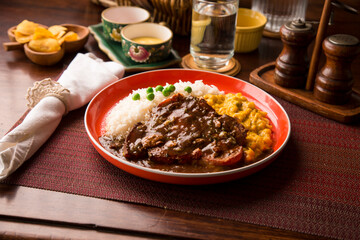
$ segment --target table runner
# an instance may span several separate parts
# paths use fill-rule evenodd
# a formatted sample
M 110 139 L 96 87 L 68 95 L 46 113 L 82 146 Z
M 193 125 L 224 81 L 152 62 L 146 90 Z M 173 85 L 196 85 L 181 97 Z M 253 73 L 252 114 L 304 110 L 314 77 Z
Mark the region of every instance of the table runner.
M 143 204 L 233 220 L 340 239 L 357 239 L 360 235 L 360 123 L 345 125 L 319 116 L 278 98 L 289 115 L 292 126 L 291 138 L 281 155 L 269 166 L 257 173 L 242 179 L 220 184 L 197 186 L 172 185 L 145 180 L 127 173 L 110 164 L 95 151 L 86 134 L 83 119 L 85 108 L 74 111 L 66 115 L 53 135 L 32 158 L 27 161 L 18 171 L 2 182 L 5 183 L 82 195 Z

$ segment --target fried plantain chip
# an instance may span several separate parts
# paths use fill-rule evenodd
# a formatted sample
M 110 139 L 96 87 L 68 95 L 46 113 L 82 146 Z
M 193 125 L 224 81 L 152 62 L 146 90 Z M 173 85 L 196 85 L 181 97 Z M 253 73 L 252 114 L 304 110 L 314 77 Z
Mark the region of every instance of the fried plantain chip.
M 41 38 L 43 39 L 38 39 L 32 40 L 29 42 L 29 46 L 32 50 L 40 52 L 53 52 L 58 51 L 62 48 L 61 47 L 57 40 L 53 38 Z
M 38 24 L 31 21 L 25 20 L 24 20 L 19 24 L 17 25 L 16 30 L 18 32 L 24 35 L 32 35 L 35 31 L 35 30 L 38 26 Z
M 35 30 L 33 37 L 33 40 L 35 40 L 47 38 L 51 38 L 55 39 L 55 37 L 50 31 L 43 27 L 37 27 Z
M 78 34 L 74 33 L 76 32 L 70 31 L 68 32 L 64 35 L 64 36 L 59 39 L 59 43 L 62 44 L 65 40 L 66 42 L 75 41 L 79 39 Z
M 59 35 L 56 35 L 56 38 L 59 39 L 65 35 L 66 33 L 66 31 L 62 31 L 57 34 Z
M 59 25 L 52 25 L 54 26 L 50 26 L 48 29 L 55 37 L 59 39 L 60 38 L 66 33 L 67 29 L 66 27 Z
M 17 42 L 22 43 L 26 43 L 30 41 L 32 39 L 33 35 L 25 35 L 17 31 L 14 32 L 15 39 Z

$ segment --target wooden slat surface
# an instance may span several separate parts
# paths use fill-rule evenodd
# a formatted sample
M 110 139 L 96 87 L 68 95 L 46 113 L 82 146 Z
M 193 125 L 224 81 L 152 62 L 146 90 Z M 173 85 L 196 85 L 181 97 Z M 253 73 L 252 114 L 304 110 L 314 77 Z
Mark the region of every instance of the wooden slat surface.
M 49 224 L 52 228 L 71 229 L 69 233 L 59 231 L 59 238 L 65 233 L 70 237 L 76 237 L 77 229 L 90 232 L 95 231 L 100 233 L 106 231 L 114 232 L 121 235 L 137 236 L 159 238 L 167 238 L 171 237 L 191 239 L 238 239 L 243 236 L 247 239 L 267 239 L 271 238 L 278 239 L 322 239 L 317 237 L 294 232 L 281 230 L 244 223 L 186 213 L 165 209 L 93 198 L 56 192 L 49 193 L 49 191 L 2 184 L 0 188 L 3 197 L 0 198 L 0 220 L 8 225 L 0 224 L 0 232 L 4 233 L 10 231 L 18 235 L 27 234 L 38 227 L 43 229 L 35 234 L 45 234 L 54 233 L 49 226 L 43 227 Z M 13 227 L 21 223 L 26 223 L 26 232 L 21 228 Z

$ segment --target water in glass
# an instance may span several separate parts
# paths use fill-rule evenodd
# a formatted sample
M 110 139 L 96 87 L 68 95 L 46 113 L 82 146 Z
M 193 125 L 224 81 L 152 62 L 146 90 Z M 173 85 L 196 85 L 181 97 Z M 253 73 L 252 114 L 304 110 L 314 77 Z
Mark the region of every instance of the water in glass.
M 200 67 L 210 69 L 218 69 L 225 66 L 234 55 L 234 44 L 236 25 L 236 20 L 238 5 L 238 0 L 221 1 L 201 0 L 194 0 L 193 4 L 191 38 L 190 52 L 193 57 L 196 64 Z

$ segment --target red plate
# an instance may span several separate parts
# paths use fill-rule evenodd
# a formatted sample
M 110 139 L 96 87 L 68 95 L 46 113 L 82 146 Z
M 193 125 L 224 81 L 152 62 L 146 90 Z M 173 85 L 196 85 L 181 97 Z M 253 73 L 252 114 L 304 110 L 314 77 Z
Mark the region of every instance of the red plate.
M 161 182 L 177 184 L 187 184 L 191 185 L 219 183 L 236 179 L 247 176 L 256 172 L 268 165 L 275 159 L 285 146 L 290 136 L 290 123 L 288 115 L 280 104 L 271 96 L 259 88 L 251 84 L 233 77 L 210 72 L 196 70 L 174 69 L 167 69 L 165 70 L 158 70 L 141 73 L 124 78 L 108 86 L 102 90 L 92 99 L 87 108 L 85 115 L 85 125 L 87 133 L 93 145 L 100 154 L 107 160 L 114 165 L 125 171 L 140 177 Z M 180 80 L 193 82 L 197 80 L 202 80 L 205 84 L 217 86 L 221 90 L 227 93 L 232 93 L 241 92 L 249 101 L 253 101 L 258 108 L 268 113 L 268 117 L 273 125 L 273 137 L 275 141 L 274 152 L 266 158 L 252 164 L 242 167 L 226 171 L 210 173 L 179 173 L 169 172 L 143 167 L 115 156 L 103 148 L 98 140 L 101 135 L 106 115 L 117 102 L 130 94 L 134 90 L 151 86 L 164 85 L 167 83 L 175 83 Z

